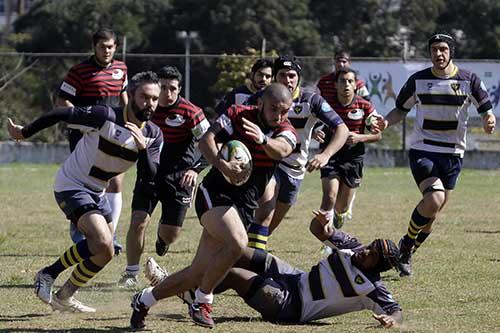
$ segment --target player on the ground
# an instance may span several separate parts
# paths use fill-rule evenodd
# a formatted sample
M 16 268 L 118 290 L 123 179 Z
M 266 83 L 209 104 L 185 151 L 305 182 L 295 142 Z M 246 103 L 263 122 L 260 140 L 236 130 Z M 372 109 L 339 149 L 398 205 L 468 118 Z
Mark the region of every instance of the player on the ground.
M 16 140 L 28 138 L 40 131 L 61 121 L 65 121 L 83 132 L 83 136 L 57 173 L 54 186 L 54 193 L 57 203 L 68 219 L 86 237 L 65 251 L 61 257 L 52 264 L 43 268 L 36 274 L 34 286 L 36 295 L 44 302 L 50 304 L 54 310 L 77 312 L 95 312 L 95 309 L 82 304 L 73 297 L 76 291 L 87 284 L 112 259 L 114 251 L 110 207 L 104 193 L 110 179 L 126 171 L 137 162 L 137 181 L 147 182 L 152 181 L 158 165 L 162 141 L 161 130 L 149 120 L 156 108 L 160 92 L 159 80 L 154 72 L 144 72 L 136 75 L 131 79 L 128 89 L 130 102 L 125 109 L 106 106 L 95 106 L 58 108 L 44 115 L 25 127 L 14 124 L 9 118 L 8 130 L 11 137 Z M 52 295 L 52 287 L 56 278 L 65 270 L 76 265 L 69 278 L 56 294 Z
M 416 183 L 422 194 L 422 198 L 413 211 L 406 235 L 402 237 L 399 243 L 401 255 L 399 268 L 401 276 L 412 275 L 412 252 L 418 249 L 431 233 L 433 224 L 439 212 L 446 204 L 452 191 L 455 187 L 461 168 L 466 145 L 466 136 L 469 105 L 473 104 L 482 118 L 484 131 L 489 134 L 494 132 L 496 121 L 486 88 L 477 75 L 469 71 L 458 68 L 453 62 L 456 41 L 449 34 L 437 33 L 430 37 L 427 44 L 433 66 L 411 75 L 398 95 L 396 106 L 385 118 L 381 117 L 372 125 L 374 131 L 381 130 L 398 123 L 408 114 L 412 107 L 416 106 L 416 116 L 409 154 L 410 167 Z
M 115 33 L 108 29 L 100 29 L 93 34 L 92 39 L 94 54 L 86 60 L 72 67 L 65 77 L 60 87 L 57 105 L 64 107 L 79 106 L 108 105 L 112 107 L 126 106 L 128 101 L 126 89 L 128 84 L 127 77 L 127 68 L 124 62 L 113 59 L 117 45 L 117 38 Z M 115 232 L 118 223 L 122 207 L 122 190 L 123 176 L 118 176 L 110 180 L 106 193 L 107 198 L 111 206 L 112 216 L 112 224 Z M 75 148 L 77 143 L 82 138 L 82 133 L 68 125 L 68 136 L 71 153 Z M 72 226 L 70 232 L 71 238 L 76 243 L 84 237 Z M 114 233 L 115 254 L 119 254 L 122 250 L 122 246 L 118 242 Z
M 258 59 L 253 65 L 251 69 L 250 80 L 244 84 L 235 88 L 223 97 L 223 99 L 216 105 L 215 110 L 218 116 L 222 114 L 232 105 L 247 105 L 248 99 L 256 93 L 263 90 L 266 87 L 271 84 L 272 76 L 272 68 L 273 64 L 271 60 L 265 59 Z
M 356 191 L 356 188 L 360 186 L 363 175 L 363 161 L 365 150 L 364 144 L 380 140 L 381 134 L 365 133 L 365 129 L 377 115 L 372 103 L 356 95 L 356 85 L 357 79 L 355 70 L 345 67 L 336 71 L 337 87 L 336 96 L 331 105 L 341 118 L 349 129 L 349 135 L 345 145 L 329 160 L 327 165 L 321 169 L 321 175 L 323 194 L 320 210 L 327 214 L 329 220 L 333 220 L 336 228 L 341 228 L 347 218 L 352 200 Z M 329 130 L 325 129 L 327 142 L 330 135 Z
M 197 147 L 197 142 L 204 134 L 210 125 L 201 109 L 179 95 L 181 90 L 182 75 L 175 66 L 165 66 L 158 71 L 161 87 L 161 91 L 158 106 L 151 120 L 162 129 L 164 143 L 160 158 L 160 163 L 154 184 L 137 184 L 135 188 L 132 203 L 132 212 L 131 223 L 128 231 L 126 252 L 127 258 L 127 267 L 119 282 L 120 286 L 133 287 L 137 284 L 137 277 L 140 268 L 139 264 L 145 241 L 145 229 L 149 224 L 151 216 L 158 202 L 161 202 L 162 212 L 159 223 L 155 245 L 157 255 L 162 256 L 166 254 L 170 245 L 178 238 L 188 209 L 191 205 L 192 197 L 198 175 L 206 165 Z
M 265 89 L 256 106 L 233 106 L 217 119 L 200 141 L 199 147 L 206 159 L 212 167 L 199 186 L 195 202 L 196 211 L 203 229 L 197 252 L 190 266 L 168 277 L 152 291 L 148 290 L 135 296 L 137 306 L 144 304 L 149 308 L 161 299 L 176 295 L 184 291 L 197 287 L 194 302 L 189 308 L 190 316 L 196 324 L 212 328 L 215 324 L 211 316 L 214 289 L 241 255 L 247 246 L 248 241 L 245 225 L 249 219 L 253 220 L 253 212 L 257 205 L 257 201 L 261 196 L 275 169 L 277 161 L 290 154 L 296 145 L 297 135 L 286 116 L 292 101 L 290 92 L 282 84 L 274 83 Z M 247 182 L 240 186 L 232 185 L 225 177 L 235 181 L 248 171 L 237 160 L 225 161 L 219 153 L 218 145 L 233 139 L 241 140 L 252 154 L 253 169 Z M 190 275 L 190 279 L 177 279 L 186 272 Z
M 397 327 L 403 323 L 402 309 L 381 281 L 380 273 L 388 270 L 397 265 L 399 251 L 395 243 L 390 240 L 376 239 L 367 246 L 363 246 L 357 239 L 341 231 L 333 229 L 323 213 L 316 212 L 317 217 L 311 221 L 310 229 L 317 238 L 332 247 L 333 253 L 306 272 L 292 266 L 278 258 L 262 250 L 247 248 L 237 264 L 237 268 L 232 268 L 226 277 L 217 288 L 218 293 L 230 288 L 235 289 L 248 305 L 260 313 L 264 320 L 276 323 L 305 323 L 320 319 L 366 309 L 373 311 L 373 317 L 386 328 Z M 131 320 L 132 327 L 144 327 L 148 309 L 141 297 L 136 296 L 133 300 L 134 311 Z M 166 273 L 157 266 L 150 273 L 150 282 L 165 279 Z M 193 279 L 187 272 L 183 272 L 185 279 Z M 137 295 L 146 294 L 150 287 Z
M 334 155 L 344 144 L 348 135 L 348 129 L 342 120 L 326 101 L 317 93 L 304 91 L 300 86 L 301 67 L 296 58 L 291 56 L 281 56 L 274 61 L 273 73 L 276 81 L 286 86 L 293 95 L 293 103 L 288 112 L 287 117 L 298 132 L 299 138 L 297 146 L 291 155 L 281 160 L 273 178 L 266 188 L 264 195 L 259 202 L 260 206 L 256 213 L 256 222 L 250 225 L 248 232 L 249 236 L 249 246 L 262 249 L 266 248 L 267 238 L 281 222 L 288 211 L 296 201 L 306 170 L 311 172 L 325 166 L 330 157 Z M 317 122 L 322 122 L 332 130 L 334 134 L 321 152 L 309 158 L 309 148 L 313 127 Z

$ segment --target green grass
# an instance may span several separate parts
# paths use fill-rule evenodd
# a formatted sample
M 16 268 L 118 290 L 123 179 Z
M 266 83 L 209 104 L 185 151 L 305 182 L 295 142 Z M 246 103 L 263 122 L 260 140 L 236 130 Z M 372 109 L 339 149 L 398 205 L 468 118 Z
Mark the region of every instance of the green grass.
M 500 206 L 500 171 L 464 170 L 456 190 L 435 227 L 434 232 L 415 257 L 415 277 L 401 280 L 395 271 L 382 276 L 405 312 L 405 332 L 500 332 L 500 228 L 498 210 Z M 130 312 L 129 303 L 132 292 L 113 287 L 126 263 L 125 255 L 115 258 L 89 286 L 81 290 L 78 296 L 83 302 L 97 307 L 98 312 L 92 315 L 56 314 L 33 295 L 32 282 L 34 274 L 43 266 L 51 263 L 71 244 L 68 234 L 68 225 L 53 198 L 52 185 L 57 165 L 27 165 L 11 164 L 0 166 L 0 200 L 3 214 L 0 220 L 0 332 L 127 331 Z M 364 182 L 357 195 L 354 211 L 354 220 L 345 225 L 345 230 L 368 242 L 377 237 L 387 237 L 397 241 L 405 231 L 410 214 L 420 197 L 408 169 L 385 169 L 367 168 Z M 295 326 L 270 324 L 260 320 L 259 315 L 231 292 L 216 296 L 214 317 L 217 323 L 216 332 L 380 332 L 368 311 L 359 312 L 318 321 L 311 325 Z M 320 243 L 307 231 L 312 209 L 319 207 L 321 191 L 317 172 L 306 178 L 297 204 L 270 240 L 269 247 L 276 255 L 303 269 L 308 269 L 320 259 Z M 164 332 L 202 332 L 207 330 L 194 326 L 188 319 L 185 306 L 176 297 L 161 302 L 149 312 L 148 329 Z M 185 223 L 185 231 L 166 257 L 157 260 L 172 272 L 188 264 L 194 255 L 201 228 L 192 208 Z M 130 203 L 134 174 L 127 175 L 123 209 L 118 231 L 120 240 L 124 241 L 130 215 Z M 154 241 L 158 212 L 154 213 L 153 225 L 148 229 L 145 257 L 154 255 Z M 68 275 L 69 270 L 56 280 L 56 287 L 60 286 Z

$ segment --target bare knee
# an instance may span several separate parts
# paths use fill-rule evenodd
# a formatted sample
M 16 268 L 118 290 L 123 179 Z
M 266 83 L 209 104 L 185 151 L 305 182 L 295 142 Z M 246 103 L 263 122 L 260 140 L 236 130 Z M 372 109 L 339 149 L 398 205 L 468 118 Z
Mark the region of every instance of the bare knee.
M 112 258 L 114 254 L 114 250 L 112 237 L 108 237 L 107 235 L 105 236 L 99 237 L 98 239 L 91 241 L 91 246 L 93 254 L 100 257 L 102 261 L 109 262 Z
M 150 221 L 150 216 L 146 212 L 140 211 L 134 211 L 132 214 L 131 222 L 129 228 L 129 232 L 132 232 L 136 234 L 140 234 L 144 233 L 145 229 L 149 225 Z
M 233 258 L 238 258 L 242 255 L 248 244 L 248 238 L 246 233 L 241 233 L 243 234 L 238 234 L 238 236 L 234 239 L 227 242 L 225 247 L 224 250 Z
M 159 235 L 163 241 L 167 244 L 171 244 L 175 242 L 178 238 L 180 235 L 182 228 L 177 226 L 164 225 L 160 225 L 159 230 Z
M 433 213 L 436 213 L 440 211 L 443 206 L 445 202 L 445 193 L 442 191 L 437 191 L 426 194 L 423 199 L 423 202 L 427 210 Z

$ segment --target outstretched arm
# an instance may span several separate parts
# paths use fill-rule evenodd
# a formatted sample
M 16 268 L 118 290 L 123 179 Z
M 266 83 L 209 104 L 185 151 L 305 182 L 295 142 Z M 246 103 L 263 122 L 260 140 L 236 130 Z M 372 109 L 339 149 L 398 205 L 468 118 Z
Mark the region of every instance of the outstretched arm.
M 384 328 L 388 328 L 399 327 L 403 322 L 403 318 L 402 311 L 398 310 L 397 310 L 390 314 L 391 315 L 385 314 L 376 315 L 375 313 L 371 316 L 375 319 L 380 322 L 380 323 Z

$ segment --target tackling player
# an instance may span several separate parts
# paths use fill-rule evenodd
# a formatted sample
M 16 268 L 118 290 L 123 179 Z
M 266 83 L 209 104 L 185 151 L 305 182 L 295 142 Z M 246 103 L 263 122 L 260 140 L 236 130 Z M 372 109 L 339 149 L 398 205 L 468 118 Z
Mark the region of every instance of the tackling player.
M 453 62 L 455 42 L 452 36 L 442 33 L 436 33 L 428 41 L 428 48 L 431 57 L 432 67 L 425 69 L 414 74 L 409 78 L 401 90 L 396 101 L 396 106 L 385 118 L 381 117 L 372 126 L 374 131 L 382 130 L 400 122 L 415 105 L 416 117 L 409 153 L 410 167 L 415 181 L 423 197 L 413 211 L 406 234 L 401 239 L 399 243 L 401 255 L 399 267 L 401 276 L 412 275 L 412 253 L 418 249 L 431 233 L 433 224 L 439 212 L 446 204 L 459 176 L 466 146 L 466 136 L 469 105 L 473 104 L 482 118 L 484 131 L 489 134 L 494 132 L 496 121 L 486 88 L 477 75 L 469 71 L 458 68 Z

